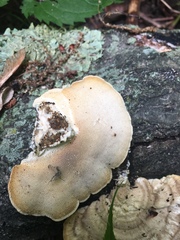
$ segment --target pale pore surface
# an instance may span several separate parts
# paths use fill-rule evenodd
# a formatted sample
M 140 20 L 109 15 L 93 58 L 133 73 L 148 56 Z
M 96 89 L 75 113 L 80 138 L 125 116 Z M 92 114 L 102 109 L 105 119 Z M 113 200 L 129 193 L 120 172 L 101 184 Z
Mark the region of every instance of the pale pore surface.
M 14 167 L 11 174 L 8 187 L 10 199 L 15 208 L 20 212 L 24 214 L 39 215 L 45 215 L 56 221 L 61 220 L 72 214 L 77 208 L 80 202 L 85 201 L 91 193 L 95 193 L 99 191 L 111 180 L 112 176 L 111 168 L 116 168 L 122 163 L 127 154 L 132 136 L 132 129 L 130 117 L 125 107 L 123 99 L 117 91 L 109 84 L 99 77 L 89 76 L 80 81 L 76 82 L 64 89 L 56 89 L 50 90 L 34 101 L 34 105 L 38 112 L 38 117 L 36 121 L 36 127 L 33 134 L 35 148 L 21 164 Z M 58 115 L 58 121 L 53 117 Z M 63 126 L 58 127 L 58 123 Z
M 139 178 L 137 179 L 134 187 L 130 187 L 129 183 L 119 189 L 115 199 L 113 213 L 114 232 L 115 234 L 116 240 L 170 240 L 176 240 L 180 239 L 180 176 L 170 175 L 161 179 L 156 179 L 148 180 L 144 178 Z M 65 221 L 64 226 L 64 240 L 77 240 L 81 239 L 88 240 L 102 240 L 105 233 L 108 215 L 108 212 L 115 190 L 112 191 L 108 198 L 105 195 L 101 196 L 99 201 L 94 201 L 89 207 L 85 207 L 80 209 Z

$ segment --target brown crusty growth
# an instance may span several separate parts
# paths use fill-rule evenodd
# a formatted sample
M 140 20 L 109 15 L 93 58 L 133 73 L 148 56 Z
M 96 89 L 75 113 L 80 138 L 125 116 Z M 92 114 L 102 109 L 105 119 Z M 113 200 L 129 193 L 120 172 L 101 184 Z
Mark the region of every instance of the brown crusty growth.
M 38 113 L 33 134 L 34 147 L 34 151 L 29 154 L 27 158 L 22 161 L 20 165 L 16 165 L 12 170 L 8 187 L 9 195 L 11 201 L 14 207 L 21 213 L 39 216 L 40 215 L 45 215 L 56 221 L 64 219 L 74 213 L 80 202 L 84 201 L 92 194 L 96 193 L 109 183 L 112 177 L 112 173 L 111 169 L 118 167 L 124 160 L 128 152 L 132 136 L 132 131 L 131 120 L 120 94 L 108 83 L 99 77 L 95 76 L 87 76 L 83 80 L 75 82 L 70 86 L 63 89 L 53 89 L 48 91 L 34 101 L 34 106 Z
M 180 176 L 174 175 L 170 175 L 161 179 L 154 179 L 148 180 L 144 178 L 139 178 L 137 179 L 134 187 L 130 187 L 129 183 L 119 188 L 114 203 L 113 216 L 114 232 L 116 240 L 180 240 Z M 77 240 L 81 239 L 88 240 L 102 240 L 105 233 L 108 215 L 108 211 L 115 191 L 114 189 L 108 197 L 104 195 L 100 197 L 100 200 L 92 203 L 89 207 L 85 207 L 78 210 L 64 222 L 64 240 Z

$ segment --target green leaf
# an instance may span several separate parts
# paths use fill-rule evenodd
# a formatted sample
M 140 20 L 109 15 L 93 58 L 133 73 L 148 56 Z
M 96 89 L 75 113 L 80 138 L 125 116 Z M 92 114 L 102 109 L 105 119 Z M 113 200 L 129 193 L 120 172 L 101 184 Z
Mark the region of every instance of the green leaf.
M 90 17 L 94 14 L 96 14 L 98 10 L 98 6 L 97 1 L 93 0 L 91 0 L 92 2 L 90 2 L 83 0 L 64 0 L 60 0 L 56 3 L 57 2 L 48 2 L 50 1 L 40 3 L 35 10 L 35 17 L 37 17 L 40 21 L 42 20 L 48 23 L 46 20 L 50 21 L 57 24 L 57 25 L 62 26 L 62 24 L 65 24 L 72 25 L 76 22 L 84 22 L 86 17 Z M 96 4 L 92 3 L 93 2 L 96 2 Z
M 57 24 L 58 26 L 62 26 L 63 22 L 62 21 L 62 17 L 60 17 L 61 15 L 62 14 L 60 8 L 59 10 L 59 5 L 54 1 L 47 1 L 45 2 L 39 3 L 37 4 L 39 5 L 35 6 L 34 15 L 39 21 L 43 21 L 48 24 L 51 22 Z
M 7 4 L 9 0 L 0 0 L 0 7 L 2 7 Z
M 23 5 L 21 6 L 21 10 L 23 14 L 24 14 L 26 18 L 29 16 L 33 15 L 34 14 L 34 10 L 37 3 L 35 0 L 23 0 Z
M 33 15 L 40 21 L 43 21 L 48 24 L 51 22 L 57 24 L 58 26 L 62 26 L 64 24 L 68 25 L 72 25 L 76 22 L 85 22 L 85 19 L 90 17 L 96 14 L 103 8 L 113 3 L 115 1 L 111 0 L 101 0 L 100 4 L 97 0 L 46 0 L 39 2 L 38 2 L 34 0 L 23 0 L 23 4 L 21 8 L 22 9 L 22 13 L 27 17 Z
M 118 186 L 115 191 L 111 204 L 109 209 L 109 213 L 108 218 L 106 230 L 103 240 L 116 240 L 115 237 L 113 229 L 113 208 L 114 202 L 117 192 L 118 191 L 120 186 Z
M 101 0 L 101 1 L 100 5 L 102 9 L 105 8 L 105 7 L 110 5 L 114 3 L 121 3 L 125 0 Z
M 99 6 L 100 11 L 101 11 L 107 6 L 111 5 L 114 1 L 112 0 L 101 0 Z
M 121 3 L 125 1 L 123 0 L 115 0 L 112 2 L 117 3 Z

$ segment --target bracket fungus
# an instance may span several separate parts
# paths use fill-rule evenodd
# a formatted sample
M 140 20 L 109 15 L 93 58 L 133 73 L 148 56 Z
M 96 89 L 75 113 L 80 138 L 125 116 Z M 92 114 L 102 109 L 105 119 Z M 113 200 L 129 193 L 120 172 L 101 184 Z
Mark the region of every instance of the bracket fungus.
M 154 179 L 148 180 L 144 178 L 138 178 L 132 188 L 128 182 L 123 186 L 119 188 L 113 206 L 113 228 L 116 240 L 162 240 L 179 240 L 180 238 L 180 176 L 174 175 L 170 175 L 161 179 Z M 100 197 L 99 201 L 93 202 L 89 207 L 87 206 L 78 210 L 64 222 L 64 240 L 77 240 L 81 239 L 88 240 L 102 240 L 106 230 L 108 216 L 108 212 L 115 190 L 112 190 L 108 198 L 104 195 Z
M 124 160 L 128 152 L 132 136 L 132 131 L 131 120 L 121 96 L 111 85 L 99 77 L 95 76 L 87 76 L 82 80 L 75 82 L 70 86 L 63 89 L 53 89 L 48 91 L 34 101 L 33 106 L 37 109 L 38 115 L 33 133 L 34 151 L 30 153 L 26 159 L 22 160 L 21 164 L 13 167 L 8 185 L 9 197 L 14 207 L 21 213 L 39 216 L 47 216 L 56 221 L 64 219 L 74 213 L 80 202 L 85 201 L 90 195 L 96 193 L 109 183 L 112 177 L 112 170 L 120 165 Z

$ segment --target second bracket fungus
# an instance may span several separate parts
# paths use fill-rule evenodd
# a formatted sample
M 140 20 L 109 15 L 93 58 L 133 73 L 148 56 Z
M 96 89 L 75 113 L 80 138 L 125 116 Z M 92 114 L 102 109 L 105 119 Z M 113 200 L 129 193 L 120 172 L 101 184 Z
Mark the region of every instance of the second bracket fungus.
M 174 175 L 170 175 L 161 179 L 152 179 L 148 180 L 144 178 L 138 178 L 135 183 L 134 187 L 130 186 L 129 181 L 125 185 L 119 188 L 113 206 L 113 229 L 116 240 L 179 240 L 180 238 L 180 176 Z M 104 195 L 100 197 L 99 201 L 95 201 L 89 206 L 81 208 L 64 222 L 64 240 L 77 240 L 81 239 L 88 240 L 102 240 L 106 230 L 109 208 L 116 190 L 112 190 L 108 198 Z
M 12 170 L 8 187 L 10 199 L 14 207 L 21 213 L 39 216 L 47 216 L 56 221 L 64 219 L 74 213 L 80 202 L 84 201 L 92 194 L 96 193 L 109 183 L 112 177 L 112 170 L 120 165 L 124 160 L 128 152 L 132 136 L 132 131 L 131 120 L 121 96 L 111 85 L 102 79 L 96 76 L 87 76 L 82 80 L 75 82 L 70 86 L 63 89 L 53 89 L 48 91 L 34 101 L 34 107 L 37 109 L 38 115 L 33 133 L 34 151 L 29 154 L 27 158 L 22 161 L 20 165 L 16 165 Z

